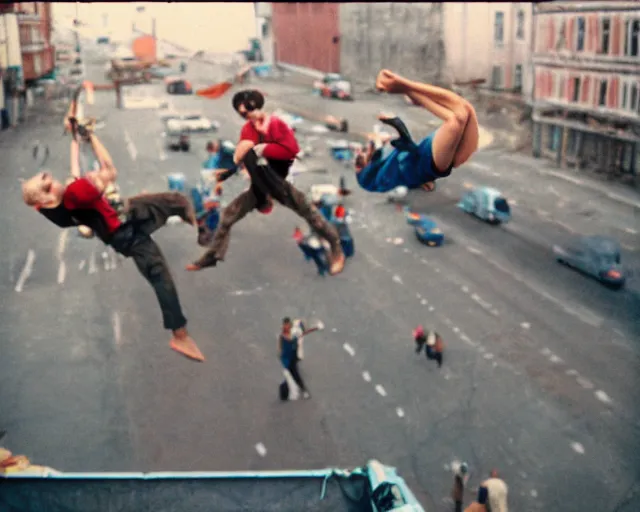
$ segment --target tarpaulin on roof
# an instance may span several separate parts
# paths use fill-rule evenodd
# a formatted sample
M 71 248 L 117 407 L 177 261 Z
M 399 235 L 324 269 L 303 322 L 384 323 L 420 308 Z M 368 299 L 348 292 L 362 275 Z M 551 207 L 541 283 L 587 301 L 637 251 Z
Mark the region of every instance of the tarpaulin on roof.
M 146 62 L 154 62 L 156 59 L 156 54 L 157 50 L 155 37 L 148 36 L 142 36 L 135 39 L 132 44 L 132 51 L 136 59 Z

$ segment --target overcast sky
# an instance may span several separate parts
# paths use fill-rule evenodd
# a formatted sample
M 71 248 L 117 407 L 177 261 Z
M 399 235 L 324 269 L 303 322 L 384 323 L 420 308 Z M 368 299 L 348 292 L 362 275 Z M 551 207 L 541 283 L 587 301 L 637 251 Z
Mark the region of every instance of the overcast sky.
M 156 16 L 157 36 L 182 45 L 192 50 L 206 50 L 216 52 L 232 52 L 248 48 L 248 40 L 256 35 L 256 26 L 252 2 L 239 3 L 141 2 L 131 3 L 116 2 L 112 3 L 78 3 L 78 9 L 82 20 L 100 27 L 107 21 L 110 29 L 117 33 L 128 33 L 135 18 L 141 30 L 150 30 L 150 18 Z M 75 17 L 76 3 L 57 3 L 53 2 L 53 16 Z M 136 11 L 136 6 L 145 6 L 146 13 L 139 15 Z

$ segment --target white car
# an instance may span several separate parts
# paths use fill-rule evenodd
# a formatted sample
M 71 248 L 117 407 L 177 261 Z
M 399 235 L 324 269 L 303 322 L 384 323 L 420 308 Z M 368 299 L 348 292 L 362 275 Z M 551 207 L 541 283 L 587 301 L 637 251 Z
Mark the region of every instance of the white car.
M 188 114 L 181 117 L 181 121 L 186 129 L 190 131 L 209 131 L 214 129 L 214 124 L 208 119 L 199 114 Z

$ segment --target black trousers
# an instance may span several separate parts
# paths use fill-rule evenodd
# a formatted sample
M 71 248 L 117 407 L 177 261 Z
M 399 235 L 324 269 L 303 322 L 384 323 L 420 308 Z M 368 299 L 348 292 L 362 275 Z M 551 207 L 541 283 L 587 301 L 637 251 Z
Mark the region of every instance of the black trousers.
M 133 259 L 139 271 L 154 289 L 163 316 L 164 328 L 175 331 L 186 326 L 187 320 L 183 314 L 175 284 L 163 254 L 151 235 L 165 224 L 169 217 L 176 215 L 186 219 L 191 206 L 189 200 L 181 193 L 170 192 L 164 193 L 139 195 L 125 200 L 125 210 L 128 219 L 114 234 L 109 243 L 118 252 Z
M 292 378 L 302 391 L 307 391 L 305 384 L 299 372 L 298 366 L 298 358 L 294 355 L 291 360 L 287 368 L 287 369 L 291 374 Z
M 258 165 L 258 159 L 252 149 L 245 158 L 244 163 L 251 176 L 252 182 L 252 187 L 241 193 L 224 208 L 211 245 L 205 253 L 196 263 L 204 268 L 213 261 L 223 261 L 229 246 L 232 226 L 238 222 L 259 205 L 265 191 L 281 204 L 293 211 L 306 221 L 312 230 L 328 241 L 333 252 L 341 250 L 340 239 L 336 228 L 326 221 L 314 205 L 310 204 L 304 194 L 288 182 L 277 172 L 268 166 Z

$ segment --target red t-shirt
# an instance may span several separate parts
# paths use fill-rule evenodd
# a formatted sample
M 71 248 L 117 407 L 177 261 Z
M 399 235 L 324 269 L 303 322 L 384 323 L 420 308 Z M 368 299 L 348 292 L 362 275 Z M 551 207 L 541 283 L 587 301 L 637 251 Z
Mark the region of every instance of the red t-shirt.
M 96 211 L 104 222 L 104 226 L 109 234 L 117 230 L 121 224 L 117 213 L 104 196 L 89 179 L 83 177 L 77 179 L 66 187 L 63 195 L 62 202 L 65 208 L 72 212 L 75 210 L 92 210 Z
M 266 134 L 259 133 L 250 121 L 246 122 L 241 131 L 240 140 L 249 140 L 256 144 L 265 143 L 266 145 L 263 152 L 263 156 L 269 160 L 278 160 L 289 161 L 294 160 L 300 149 L 293 130 L 283 121 L 275 116 L 270 116 L 269 123 Z

